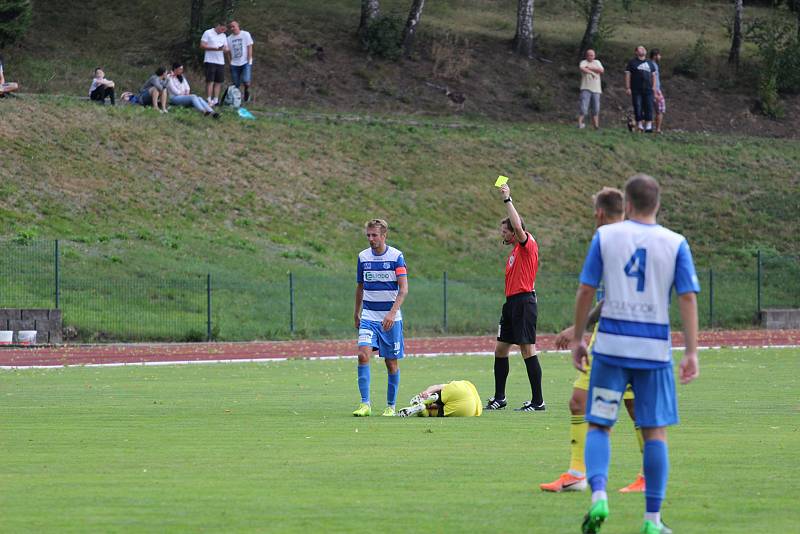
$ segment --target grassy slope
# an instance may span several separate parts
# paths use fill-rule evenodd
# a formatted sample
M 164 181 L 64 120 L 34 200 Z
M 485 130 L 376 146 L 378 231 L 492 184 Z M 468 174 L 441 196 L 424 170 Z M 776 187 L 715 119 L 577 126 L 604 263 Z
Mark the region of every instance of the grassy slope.
M 358 532 L 366 528 L 388 532 L 575 532 L 590 498 L 585 494 L 543 494 L 536 485 L 553 479 L 568 463 L 568 396 L 574 372 L 562 354 L 544 359 L 547 413 L 531 415 L 512 412 L 485 413 L 480 419 L 354 419 L 349 414 L 357 395 L 352 361 L 299 361 L 259 365 L 220 365 L 144 368 L 34 370 L 4 372 L 0 384 L 0 479 L 4 526 L 11 531 L 172 531 Z M 799 519 L 791 486 L 800 474 L 796 460 L 798 361 L 791 350 L 704 351 L 702 378 L 688 387 L 679 386 L 682 423 L 670 431 L 671 477 L 664 509 L 668 524 L 682 532 L 790 532 Z M 456 357 L 405 361 L 400 399 L 404 400 L 433 381 L 469 377 L 485 397 L 492 387 L 491 364 L 486 358 Z M 640 458 L 630 424 L 623 416 L 614 435 L 610 483 L 612 489 L 628 483 L 640 467 Z M 641 522 L 642 496 L 611 495 L 612 516 L 603 532 L 634 532 Z M 508 390 L 512 402 L 521 403 L 529 391 L 521 364 L 515 363 Z M 375 361 L 372 392 L 376 406 L 381 407 L 386 384 L 381 363 Z
M 24 232 L 65 239 L 64 278 L 94 278 L 98 272 L 110 280 L 171 278 L 212 272 L 216 282 L 284 282 L 288 269 L 301 276 L 331 275 L 347 288 L 344 308 L 349 308 L 353 258 L 366 245 L 360 231 L 364 220 L 377 215 L 388 218 L 392 227 L 390 241 L 404 250 L 415 277 L 437 280 L 446 269 L 454 280 L 482 278 L 494 287 L 506 249 L 498 242 L 496 225 L 505 212 L 492 183 L 498 172 L 509 175 L 518 207 L 541 243 L 542 279 L 559 272 L 577 272 L 593 226 L 589 195 L 604 185 L 621 186 L 626 177 L 638 171 L 652 173 L 664 184 L 662 222 L 688 235 L 699 266 L 731 271 L 751 264 L 755 247 L 784 254 L 800 254 L 796 230 L 800 223 L 798 176 L 800 146 L 792 141 L 676 134 L 657 139 L 608 130 L 597 134 L 560 126 L 511 125 L 482 121 L 465 122 L 464 128 L 445 128 L 432 124 L 410 125 L 372 121 L 304 120 L 294 115 L 243 122 L 230 115 L 215 124 L 185 109 L 161 117 L 139 107 L 110 109 L 66 100 L 42 97 L 5 104 L 1 130 L 4 159 L 0 189 L 0 221 L 9 236 Z

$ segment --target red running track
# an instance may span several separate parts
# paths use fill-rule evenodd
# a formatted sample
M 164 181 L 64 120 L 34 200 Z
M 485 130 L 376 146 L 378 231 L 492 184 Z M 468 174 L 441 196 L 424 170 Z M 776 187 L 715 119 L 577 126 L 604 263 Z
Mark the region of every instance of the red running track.
M 53 347 L 9 348 L 0 350 L 0 367 L 54 366 L 96 364 L 131 364 L 153 362 L 170 362 L 236 360 L 354 356 L 356 352 L 355 342 L 351 340 L 338 341 L 288 341 L 233 343 L 73 345 Z M 739 346 L 800 346 L 800 330 L 738 330 L 734 331 L 706 331 L 699 334 L 700 347 Z M 471 337 L 448 337 L 407 339 L 406 350 L 407 354 L 493 353 L 495 342 L 492 336 L 475 336 Z M 537 343 L 539 350 L 554 350 L 554 335 L 540 335 Z M 673 333 L 673 345 L 682 347 L 683 341 L 681 333 Z

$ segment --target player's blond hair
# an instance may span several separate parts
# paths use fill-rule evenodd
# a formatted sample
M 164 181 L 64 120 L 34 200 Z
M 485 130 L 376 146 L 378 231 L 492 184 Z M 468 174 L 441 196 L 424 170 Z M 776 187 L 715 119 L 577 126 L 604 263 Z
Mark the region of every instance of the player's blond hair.
M 624 197 L 622 192 L 618 189 L 610 187 L 604 187 L 593 196 L 594 208 L 603 210 L 608 217 L 614 217 L 614 218 L 622 216 L 624 212 Z
M 382 234 L 386 234 L 388 230 L 388 224 L 385 220 L 376 218 L 370 220 L 365 223 L 365 229 L 374 228 L 379 228 L 381 233 Z

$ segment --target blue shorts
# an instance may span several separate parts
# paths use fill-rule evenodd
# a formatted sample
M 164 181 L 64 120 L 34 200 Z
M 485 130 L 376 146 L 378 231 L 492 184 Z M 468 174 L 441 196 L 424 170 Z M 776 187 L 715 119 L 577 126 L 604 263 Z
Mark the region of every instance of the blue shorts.
M 246 86 L 251 83 L 252 71 L 252 66 L 248 63 L 240 66 L 231 65 L 230 67 L 232 83 L 234 85 L 238 88 L 243 82 Z
M 389 331 L 384 331 L 381 322 L 373 321 L 369 321 L 362 319 L 359 325 L 358 342 L 358 346 L 370 346 L 379 352 L 379 356 L 391 359 L 400 359 L 404 357 L 404 343 L 402 325 L 402 321 L 396 321 L 393 326 Z
M 588 422 L 607 427 L 612 427 L 617 418 L 627 384 L 631 384 L 635 397 L 634 401 L 636 424 L 644 428 L 660 427 L 678 424 L 678 415 L 673 370 L 672 365 L 654 369 L 636 369 L 609 364 L 596 356 L 592 362 L 586 418 Z

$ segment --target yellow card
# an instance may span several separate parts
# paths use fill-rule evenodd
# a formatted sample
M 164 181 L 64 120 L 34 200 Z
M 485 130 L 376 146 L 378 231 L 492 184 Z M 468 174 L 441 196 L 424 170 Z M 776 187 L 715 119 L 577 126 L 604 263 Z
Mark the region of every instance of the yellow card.
M 508 180 L 509 180 L 507 176 L 499 175 L 494 185 L 499 188 L 500 187 L 508 182 Z

